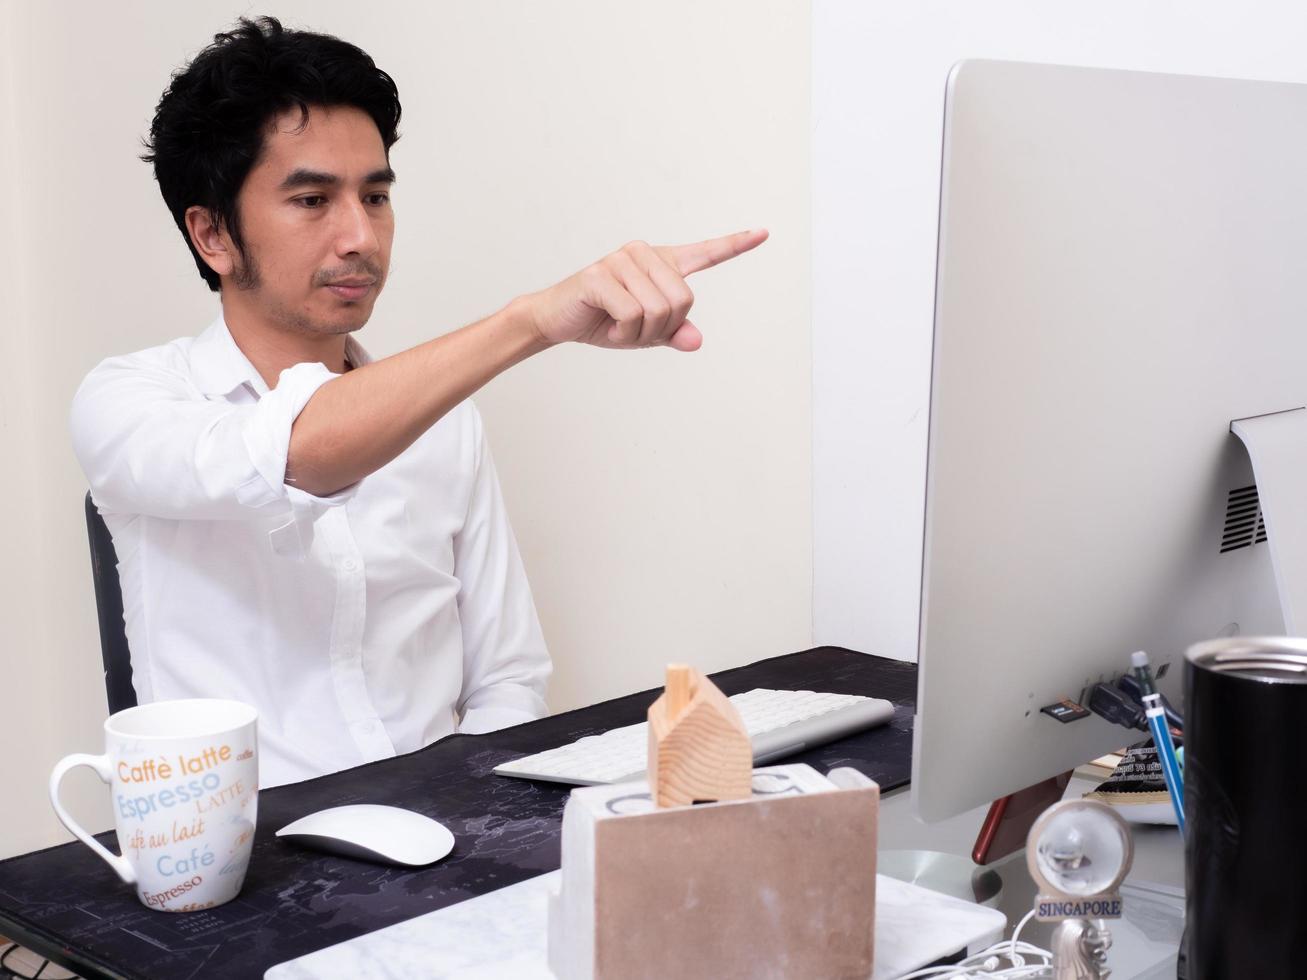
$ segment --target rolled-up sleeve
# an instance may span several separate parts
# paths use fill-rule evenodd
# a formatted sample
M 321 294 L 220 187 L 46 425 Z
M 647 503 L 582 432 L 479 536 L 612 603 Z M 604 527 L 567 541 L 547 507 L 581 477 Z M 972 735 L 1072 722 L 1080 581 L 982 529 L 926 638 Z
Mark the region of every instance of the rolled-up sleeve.
M 552 668 L 520 555 L 513 534 L 479 418 L 474 412 L 477 447 L 474 486 L 464 527 L 454 540 L 456 574 L 461 582 L 458 603 L 463 636 L 464 668 L 462 690 L 459 700 L 460 732 L 477 734 L 537 719 L 548 713 L 543 694 Z
M 90 485 L 93 499 L 102 512 L 139 514 L 174 519 L 244 519 L 280 501 L 325 506 L 348 497 L 347 493 L 317 499 L 284 484 L 292 423 L 320 387 L 337 376 L 320 363 L 301 363 L 282 372 L 275 388 L 250 405 L 205 399 L 184 374 L 165 365 L 142 364 L 130 358 L 110 358 L 88 374 L 74 397 L 70 421 L 74 451 Z

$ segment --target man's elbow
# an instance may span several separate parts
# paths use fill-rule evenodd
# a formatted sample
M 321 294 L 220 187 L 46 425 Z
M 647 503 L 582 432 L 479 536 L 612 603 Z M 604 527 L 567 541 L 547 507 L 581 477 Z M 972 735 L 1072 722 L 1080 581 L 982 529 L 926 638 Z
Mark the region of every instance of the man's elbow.
M 337 479 L 332 479 L 328 476 L 315 476 L 309 467 L 294 467 L 288 462 L 284 481 L 287 487 L 295 488 L 314 497 L 323 498 L 331 497 L 345 490 L 351 483 Z
M 291 487 L 316 497 L 331 497 L 357 481 L 361 477 L 345 473 L 339 465 L 332 465 L 330 447 L 321 445 L 322 440 L 313 438 L 310 434 L 298 432 L 298 424 L 292 433 L 288 447 L 283 481 L 287 487 Z

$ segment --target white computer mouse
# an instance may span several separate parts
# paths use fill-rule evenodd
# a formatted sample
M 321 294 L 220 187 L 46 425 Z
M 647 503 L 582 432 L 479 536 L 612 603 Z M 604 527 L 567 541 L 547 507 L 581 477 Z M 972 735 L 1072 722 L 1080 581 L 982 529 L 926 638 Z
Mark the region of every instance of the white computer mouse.
M 356 804 L 322 810 L 298 819 L 277 831 L 276 836 L 310 847 L 349 857 L 385 863 L 409 866 L 425 866 L 441 859 L 452 851 L 455 841 L 453 834 L 440 823 L 419 813 L 393 806 L 374 804 Z

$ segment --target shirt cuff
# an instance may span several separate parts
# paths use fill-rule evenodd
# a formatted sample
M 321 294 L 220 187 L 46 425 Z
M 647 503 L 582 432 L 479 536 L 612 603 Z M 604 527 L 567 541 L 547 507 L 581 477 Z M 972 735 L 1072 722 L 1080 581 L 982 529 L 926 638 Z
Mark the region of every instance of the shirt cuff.
M 465 734 L 481 734 L 540 719 L 549 712 L 542 698 L 534 690 L 515 684 L 501 684 L 479 692 L 471 698 L 465 708 L 457 732 Z
M 362 482 L 361 480 L 328 496 L 316 496 L 296 487 L 286 485 L 285 490 L 294 511 L 297 515 L 311 515 L 314 520 L 328 509 L 344 504 L 354 496 Z
M 254 467 L 274 498 L 290 496 L 292 503 L 318 502 L 326 506 L 341 502 L 354 492 L 352 487 L 328 497 L 318 497 L 285 485 L 285 476 L 292 425 L 306 404 L 322 385 L 338 377 L 319 362 L 305 362 L 293 366 L 281 372 L 277 385 L 260 399 L 258 408 L 244 432 L 244 441 Z

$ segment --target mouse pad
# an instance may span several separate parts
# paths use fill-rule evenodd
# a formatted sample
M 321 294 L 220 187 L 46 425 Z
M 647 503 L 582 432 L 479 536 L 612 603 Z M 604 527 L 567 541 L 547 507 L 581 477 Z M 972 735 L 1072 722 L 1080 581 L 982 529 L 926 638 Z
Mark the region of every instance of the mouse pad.
M 260 791 L 256 837 L 249 872 L 240 895 L 230 903 L 198 913 L 166 914 L 146 909 L 104 863 L 79 841 L 0 861 L 0 933 L 35 949 L 89 978 L 259 977 L 272 965 L 559 868 L 561 812 L 571 787 L 495 776 L 491 770 L 499 763 L 643 719 L 659 689 L 613 700 L 485 735 L 452 735 L 415 752 L 302 782 Z M 916 665 L 824 646 L 710 675 L 728 696 L 755 688 L 808 689 L 886 698 L 895 704 L 895 717 L 885 725 L 789 758 L 785 762 L 805 762 L 822 772 L 844 764 L 861 770 L 887 791 L 909 782 Z M 410 808 L 443 823 L 455 834 L 454 852 L 433 866 L 419 869 L 389 867 L 307 850 L 277 839 L 274 831 L 300 817 L 323 808 L 356 803 L 383 803 Z M 97 838 L 116 853 L 116 839 L 111 831 Z

